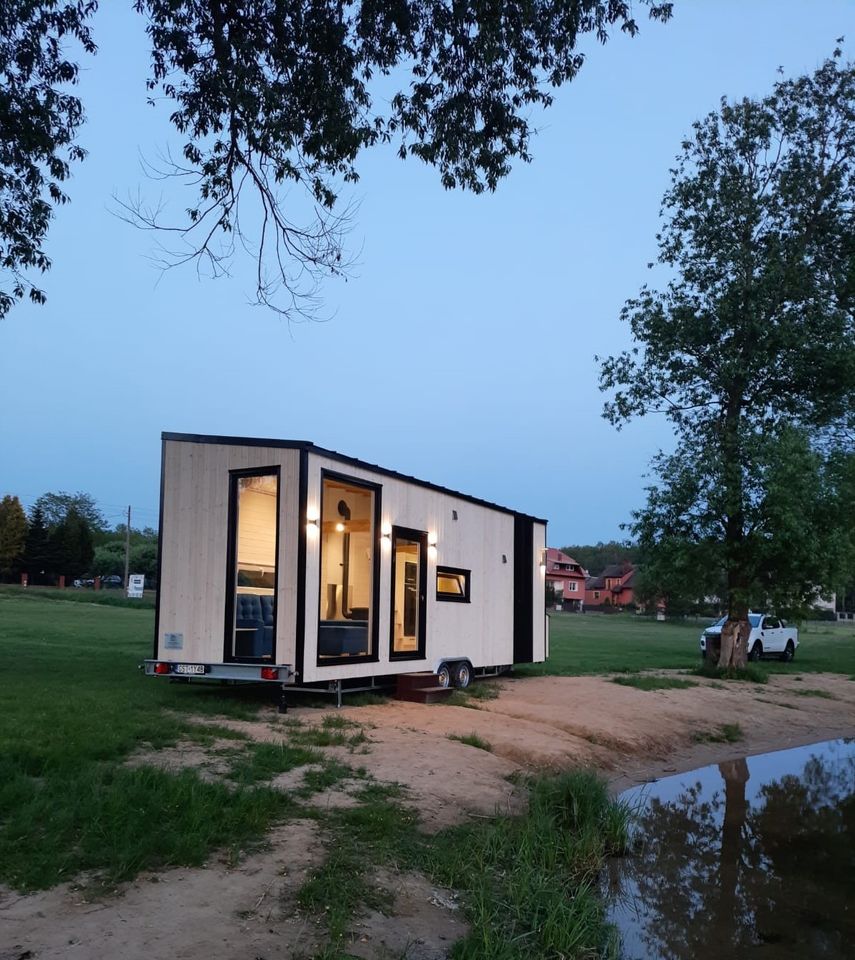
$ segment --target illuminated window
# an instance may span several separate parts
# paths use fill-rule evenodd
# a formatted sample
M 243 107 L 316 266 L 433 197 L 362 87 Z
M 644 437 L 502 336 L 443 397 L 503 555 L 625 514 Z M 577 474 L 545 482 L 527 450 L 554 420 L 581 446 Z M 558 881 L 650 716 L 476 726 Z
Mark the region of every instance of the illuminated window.
M 412 659 L 425 658 L 425 607 L 427 560 L 427 532 L 395 527 L 392 533 L 392 569 L 391 647 L 390 653 L 391 659 Z
M 464 602 L 470 602 L 470 571 L 458 568 L 444 567 L 437 567 L 437 600 Z
M 374 610 L 376 538 L 375 502 L 378 495 L 374 487 L 326 474 L 322 480 L 320 563 L 320 599 L 318 645 L 318 662 L 345 661 L 355 658 L 374 656 L 372 621 Z
M 229 536 L 231 560 L 231 582 L 227 616 L 225 661 L 273 660 L 275 651 L 276 601 L 275 591 L 276 581 L 279 474 L 275 468 L 232 472 L 230 480 L 230 513 Z

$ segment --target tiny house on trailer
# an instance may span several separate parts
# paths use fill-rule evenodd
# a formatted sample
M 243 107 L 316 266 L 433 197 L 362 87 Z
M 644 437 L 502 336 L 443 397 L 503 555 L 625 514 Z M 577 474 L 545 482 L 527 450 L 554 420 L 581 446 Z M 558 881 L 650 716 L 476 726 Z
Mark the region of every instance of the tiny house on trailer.
M 466 686 L 473 672 L 498 670 L 516 663 L 544 661 L 548 643 L 544 596 L 545 582 L 546 521 L 303 442 L 164 433 L 162 455 L 158 591 L 153 659 L 144 661 L 147 675 L 268 682 L 287 686 L 327 685 L 329 689 L 415 672 L 436 672 L 442 685 Z

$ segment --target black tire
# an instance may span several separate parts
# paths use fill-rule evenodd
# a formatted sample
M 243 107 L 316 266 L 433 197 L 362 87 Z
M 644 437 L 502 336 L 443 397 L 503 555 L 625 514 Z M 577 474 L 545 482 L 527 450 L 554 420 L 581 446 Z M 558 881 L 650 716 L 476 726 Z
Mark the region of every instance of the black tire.
M 788 640 L 784 651 L 781 656 L 781 660 L 784 662 L 792 662 L 795 654 L 795 647 L 792 640 Z
M 754 662 L 760 661 L 763 654 L 763 648 L 762 644 L 758 639 L 754 644 L 748 656 L 748 660 Z
M 452 673 L 449 665 L 444 663 L 440 667 L 437 672 L 437 681 L 439 686 L 446 687 L 451 686 L 452 680 Z
M 453 672 L 453 681 L 455 688 L 464 689 L 468 687 L 471 681 L 471 669 L 469 665 L 466 661 L 462 661 L 454 665 Z

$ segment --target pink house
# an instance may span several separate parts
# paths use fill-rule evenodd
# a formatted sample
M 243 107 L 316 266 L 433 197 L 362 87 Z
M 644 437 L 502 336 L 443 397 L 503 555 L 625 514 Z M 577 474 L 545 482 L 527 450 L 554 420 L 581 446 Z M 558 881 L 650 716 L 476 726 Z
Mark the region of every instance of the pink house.
M 550 584 L 555 605 L 561 604 L 565 610 L 581 610 L 585 597 L 586 572 L 579 563 L 569 556 L 554 548 L 547 548 L 547 566 L 545 576 L 547 587 L 547 597 L 550 593 Z

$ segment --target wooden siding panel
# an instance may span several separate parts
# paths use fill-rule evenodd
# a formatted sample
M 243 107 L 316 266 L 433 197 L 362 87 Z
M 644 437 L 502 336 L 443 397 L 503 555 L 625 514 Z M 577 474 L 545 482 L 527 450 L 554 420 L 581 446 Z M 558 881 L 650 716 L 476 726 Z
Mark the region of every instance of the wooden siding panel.
M 170 659 L 210 662 L 222 662 L 225 622 L 229 471 L 271 466 L 280 466 L 280 527 L 277 622 L 277 661 L 292 664 L 295 656 L 296 590 L 296 555 L 299 524 L 298 511 L 299 450 L 168 441 L 164 445 L 165 468 L 158 655 Z M 163 637 L 166 632 L 184 634 L 183 651 L 164 650 Z

